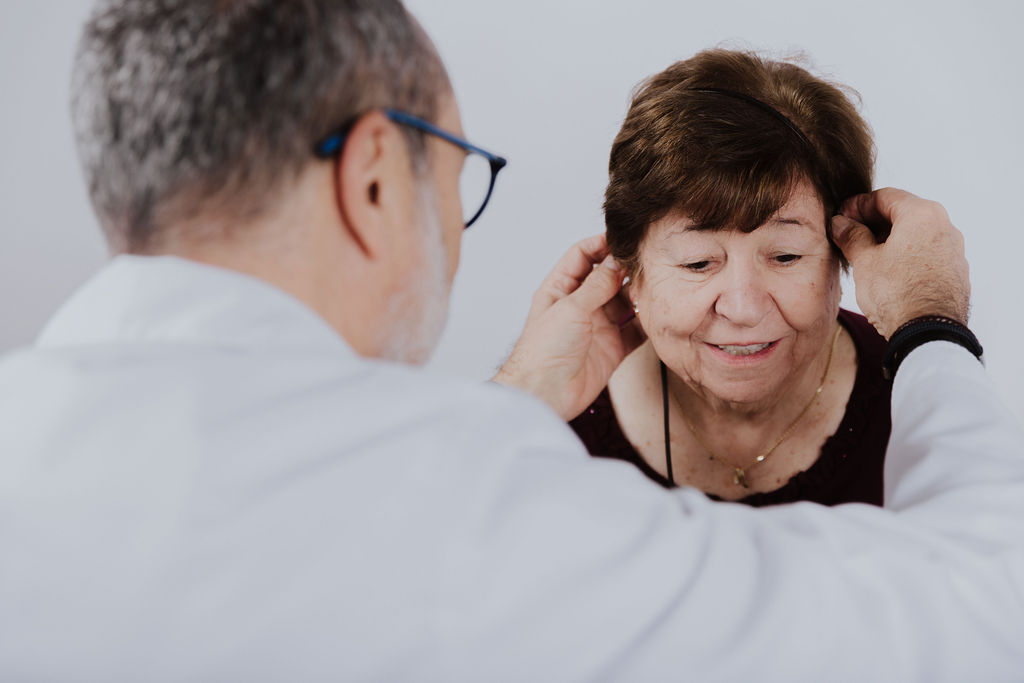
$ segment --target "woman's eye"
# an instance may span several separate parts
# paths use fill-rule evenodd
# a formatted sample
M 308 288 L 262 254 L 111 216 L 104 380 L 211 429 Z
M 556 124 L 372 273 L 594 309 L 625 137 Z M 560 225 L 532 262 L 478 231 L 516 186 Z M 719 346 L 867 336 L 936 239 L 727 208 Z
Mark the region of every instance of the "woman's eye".
M 775 261 L 779 263 L 786 264 L 795 262 L 801 259 L 801 255 L 789 254 L 782 254 L 775 257 Z
M 683 265 L 684 268 L 693 272 L 701 272 L 707 269 L 710 264 L 710 260 L 704 260 L 695 262 L 688 263 Z

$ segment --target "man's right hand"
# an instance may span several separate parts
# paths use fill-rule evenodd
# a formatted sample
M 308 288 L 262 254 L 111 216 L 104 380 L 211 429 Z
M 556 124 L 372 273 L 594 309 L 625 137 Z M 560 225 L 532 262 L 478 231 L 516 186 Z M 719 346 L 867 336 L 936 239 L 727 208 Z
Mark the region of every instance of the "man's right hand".
M 623 358 L 643 342 L 644 336 L 621 290 L 625 273 L 610 255 L 604 234 L 600 234 L 577 243 L 566 253 L 536 292 L 524 330 L 512 353 L 493 381 L 522 389 L 545 401 L 566 421 L 575 418 L 598 396 Z
M 949 216 L 941 205 L 898 189 L 888 188 L 850 198 L 844 205 L 841 213 L 832 219 L 834 239 L 852 265 L 857 301 L 863 313 L 886 340 L 905 322 L 923 316 L 945 316 L 967 325 L 970 294 L 969 268 L 965 257 L 963 236 L 950 222 Z M 869 224 L 888 223 L 893 227 L 885 243 L 879 244 L 870 230 L 865 226 Z

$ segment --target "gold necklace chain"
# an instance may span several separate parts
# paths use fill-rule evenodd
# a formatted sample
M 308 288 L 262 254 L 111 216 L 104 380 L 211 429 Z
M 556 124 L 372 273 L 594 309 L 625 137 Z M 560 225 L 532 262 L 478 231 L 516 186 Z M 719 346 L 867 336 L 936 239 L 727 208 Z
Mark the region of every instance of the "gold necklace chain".
M 823 390 L 826 381 L 830 371 L 836 345 L 842 328 L 838 325 L 833 338 L 825 370 L 818 386 L 813 396 L 787 428 L 766 451 L 757 456 L 751 464 L 742 468 L 736 466 L 720 457 L 702 440 L 694 426 L 687 417 L 675 393 L 671 391 L 669 393 L 680 412 L 680 415 L 698 444 L 715 460 L 733 469 L 734 474 L 733 481 L 744 488 L 750 488 L 746 476 L 746 470 L 766 460 L 790 434 L 814 403 Z

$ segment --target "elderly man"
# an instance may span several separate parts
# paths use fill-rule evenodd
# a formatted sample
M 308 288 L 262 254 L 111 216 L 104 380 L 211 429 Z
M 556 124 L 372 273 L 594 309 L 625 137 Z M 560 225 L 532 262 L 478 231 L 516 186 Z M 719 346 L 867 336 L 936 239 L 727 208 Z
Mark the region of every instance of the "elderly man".
M 0 680 L 577 680 L 582 679 L 1009 680 L 1024 671 L 1024 449 L 1021 431 L 993 396 L 965 327 L 968 281 L 960 236 L 937 205 L 891 189 L 852 200 L 834 227 L 854 267 L 860 305 L 885 335 L 922 316 L 943 316 L 899 331 L 892 340 L 895 378 L 887 509 L 804 504 L 759 510 L 711 501 L 694 490 L 663 491 L 623 464 L 591 460 L 562 421 L 587 405 L 637 338 L 618 326 L 622 273 L 597 237 L 572 249 L 536 294 L 524 335 L 494 384 L 439 378 L 412 366 L 428 357 L 442 328 L 463 227 L 481 211 L 487 195 L 459 197 L 460 172 L 468 154 L 486 158 L 488 191 L 503 160 L 463 141 L 456 102 L 432 44 L 397 0 L 110 0 L 97 9 L 84 31 L 74 81 L 74 121 L 88 187 L 115 258 L 58 312 L 34 347 L 5 358 L 0 374 Z M 892 221 L 890 240 L 877 246 L 862 222 Z

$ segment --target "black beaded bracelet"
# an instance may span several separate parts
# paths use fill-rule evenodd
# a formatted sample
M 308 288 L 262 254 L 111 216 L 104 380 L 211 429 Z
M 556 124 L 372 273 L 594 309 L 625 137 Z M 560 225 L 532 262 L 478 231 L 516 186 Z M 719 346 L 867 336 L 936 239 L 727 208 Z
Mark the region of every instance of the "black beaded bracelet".
M 983 348 L 974 334 L 963 324 L 953 319 L 941 316 L 925 316 L 908 321 L 894 332 L 888 342 L 883 362 L 883 376 L 891 382 L 899 366 L 911 351 L 928 342 L 935 341 L 947 341 L 958 344 L 968 350 L 980 360 L 983 354 Z

